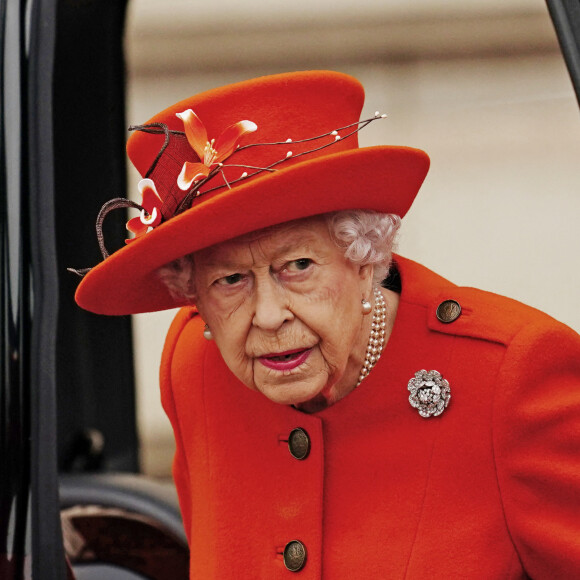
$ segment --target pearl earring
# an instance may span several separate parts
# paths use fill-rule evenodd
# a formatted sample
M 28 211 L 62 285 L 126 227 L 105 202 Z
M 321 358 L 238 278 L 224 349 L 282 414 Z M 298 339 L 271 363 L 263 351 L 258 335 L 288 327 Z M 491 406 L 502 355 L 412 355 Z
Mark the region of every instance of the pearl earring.
M 371 302 L 365 299 L 362 299 L 361 303 L 362 307 L 362 311 L 363 315 L 369 315 L 372 310 L 372 306 Z
M 206 340 L 212 340 L 213 338 L 212 332 L 207 324 L 205 324 L 203 332 L 203 335 Z

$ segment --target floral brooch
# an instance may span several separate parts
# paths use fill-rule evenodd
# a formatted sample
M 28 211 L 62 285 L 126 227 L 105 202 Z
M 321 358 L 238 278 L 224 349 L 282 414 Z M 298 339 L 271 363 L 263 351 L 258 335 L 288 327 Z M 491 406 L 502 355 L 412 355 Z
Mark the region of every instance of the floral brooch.
M 441 415 L 448 405 L 451 397 L 449 382 L 441 376 L 439 372 L 435 370 L 428 371 L 420 369 L 408 383 L 408 390 L 410 391 L 409 400 L 412 407 L 416 408 L 420 416 L 426 418 Z

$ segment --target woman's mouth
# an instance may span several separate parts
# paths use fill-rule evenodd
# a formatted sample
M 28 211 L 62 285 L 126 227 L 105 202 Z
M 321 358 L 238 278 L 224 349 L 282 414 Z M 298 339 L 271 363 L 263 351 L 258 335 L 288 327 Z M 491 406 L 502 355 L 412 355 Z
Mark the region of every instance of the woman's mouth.
M 270 369 L 280 371 L 287 371 L 296 368 L 305 362 L 312 350 L 312 348 L 305 349 L 296 349 L 278 353 L 270 353 L 257 358 L 262 364 Z

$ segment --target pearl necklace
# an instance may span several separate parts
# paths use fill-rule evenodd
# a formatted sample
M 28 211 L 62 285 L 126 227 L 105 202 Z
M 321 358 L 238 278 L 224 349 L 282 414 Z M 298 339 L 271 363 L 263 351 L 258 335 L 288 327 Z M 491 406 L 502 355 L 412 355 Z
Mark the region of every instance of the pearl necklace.
M 379 288 L 374 288 L 374 294 L 375 302 L 370 334 L 365 356 L 365 360 L 361 369 L 358 381 L 356 386 L 358 387 L 362 381 L 370 372 L 380 358 L 385 342 L 387 310 L 384 298 Z

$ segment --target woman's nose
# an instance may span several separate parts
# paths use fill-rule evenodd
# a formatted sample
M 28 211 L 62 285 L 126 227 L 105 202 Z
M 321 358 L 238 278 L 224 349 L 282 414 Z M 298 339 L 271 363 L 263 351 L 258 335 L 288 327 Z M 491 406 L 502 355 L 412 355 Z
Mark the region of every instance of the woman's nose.
M 255 305 L 252 324 L 264 330 L 274 331 L 279 329 L 283 323 L 293 318 L 293 314 L 290 309 L 286 290 L 277 284 L 275 280 L 270 277 L 256 282 L 254 299 Z

